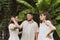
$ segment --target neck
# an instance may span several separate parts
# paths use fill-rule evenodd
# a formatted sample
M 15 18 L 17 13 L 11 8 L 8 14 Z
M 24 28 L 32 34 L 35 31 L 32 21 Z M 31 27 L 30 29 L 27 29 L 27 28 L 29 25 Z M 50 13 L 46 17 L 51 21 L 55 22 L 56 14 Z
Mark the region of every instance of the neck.
M 42 20 L 42 22 L 45 22 L 47 20 Z
M 32 20 L 28 20 L 29 23 L 32 23 L 33 22 L 33 18 Z

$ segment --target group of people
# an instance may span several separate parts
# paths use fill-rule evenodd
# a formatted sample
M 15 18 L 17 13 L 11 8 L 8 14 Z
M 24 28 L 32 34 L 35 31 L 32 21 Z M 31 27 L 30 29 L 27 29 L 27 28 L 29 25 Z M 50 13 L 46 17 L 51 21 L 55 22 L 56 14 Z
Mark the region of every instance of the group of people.
M 53 38 L 53 34 L 56 29 L 55 27 L 51 22 L 49 18 L 48 12 L 42 12 L 42 15 L 41 13 L 39 17 L 40 19 L 40 23 L 38 28 L 38 24 L 33 20 L 33 14 L 32 13 L 28 13 L 27 16 L 26 14 L 27 20 L 23 21 L 20 26 L 18 23 L 18 16 L 12 16 L 10 20 L 9 27 L 8 25 L 9 33 L 10 35 L 8 40 L 54 40 Z M 18 33 L 19 35 L 21 32 L 19 32 L 19 29 L 24 29 L 22 30 L 22 35 L 21 39 L 19 39 Z

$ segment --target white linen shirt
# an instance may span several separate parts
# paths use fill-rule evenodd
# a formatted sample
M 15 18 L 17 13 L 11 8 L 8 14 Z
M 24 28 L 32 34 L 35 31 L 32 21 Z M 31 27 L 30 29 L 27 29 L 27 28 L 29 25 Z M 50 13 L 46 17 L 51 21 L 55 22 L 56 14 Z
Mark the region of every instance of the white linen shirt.
M 21 40 L 35 40 L 35 35 L 37 31 L 38 33 L 38 26 L 36 22 L 34 21 L 31 22 L 31 23 L 26 20 L 26 21 L 23 22 L 20 26 L 20 28 L 24 28 L 23 29 Z

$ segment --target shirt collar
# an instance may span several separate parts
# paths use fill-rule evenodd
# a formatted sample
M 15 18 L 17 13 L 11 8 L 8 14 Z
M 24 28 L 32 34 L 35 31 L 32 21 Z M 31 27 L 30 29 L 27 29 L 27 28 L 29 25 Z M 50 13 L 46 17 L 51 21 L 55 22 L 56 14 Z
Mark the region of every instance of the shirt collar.
M 26 22 L 30 23 L 33 23 L 35 21 L 33 20 L 29 21 Z

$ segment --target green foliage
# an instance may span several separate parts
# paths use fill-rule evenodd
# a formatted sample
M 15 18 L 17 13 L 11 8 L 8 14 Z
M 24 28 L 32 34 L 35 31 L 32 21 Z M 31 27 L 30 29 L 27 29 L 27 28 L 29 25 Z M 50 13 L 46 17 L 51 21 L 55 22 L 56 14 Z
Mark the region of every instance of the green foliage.
M 0 0 L 1 5 L 0 3 L 1 8 L 0 6 L 0 13 L 1 15 L 0 19 L 1 17 L 0 22 L 1 20 L 0 27 L 2 27 L 7 26 L 11 15 L 12 14 L 14 13 L 15 15 L 14 11 L 15 11 L 13 7 L 13 1 L 11 0 Z
M 28 7 L 33 8 L 29 3 L 23 0 L 16 0 L 19 2 L 23 4 Z
M 4 1 L 0 0 L 0 14 L 1 18 L 0 16 L 1 20 L 0 18 L 1 23 L 0 24 L 0 28 L 2 26 L 6 26 L 11 15 L 12 14 L 17 15 L 14 13 L 18 13 L 19 11 L 19 16 L 18 14 L 19 18 L 19 21 L 21 21 L 25 20 L 24 16 L 25 17 L 24 15 L 30 12 L 33 12 L 34 14 L 38 14 L 42 12 L 43 11 L 48 11 L 51 16 L 52 22 L 55 26 L 56 26 L 58 35 L 60 36 L 60 28 L 59 30 L 60 26 L 60 0 L 27 0 L 29 1 L 25 0 L 17 0 L 15 1 L 19 3 L 20 4 L 16 5 L 16 9 L 14 5 L 15 5 L 13 2 L 13 0 L 2 0 Z M 32 2 L 33 2 L 33 3 L 32 4 Z
M 60 20 L 60 16 L 59 14 L 56 18 L 56 20 Z
M 0 1 L 2 5 L 1 4 L 1 8 L 0 6 L 2 12 L 0 13 L 4 15 L 2 16 L 4 17 L 0 16 L 5 19 L 2 19 L 2 21 L 0 25 L 0 27 L 3 26 L 8 25 L 6 23 L 8 22 L 9 14 L 10 16 L 9 12 L 11 12 L 10 9 L 10 4 L 9 6 L 10 3 L 6 0 L 1 1 L 3 0 Z M 3 7 L 3 11 L 2 9 Z M 1 19 L 0 18 L 0 20 L 1 20 Z
M 57 30 L 56 30 L 60 38 L 60 25 L 59 23 L 56 27 Z

